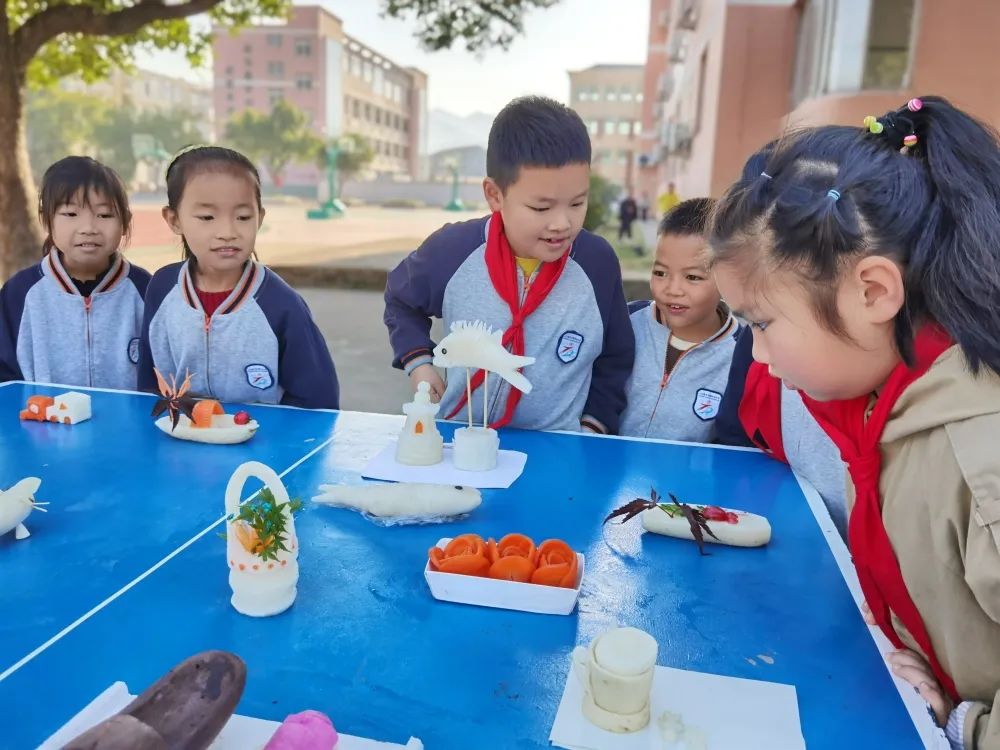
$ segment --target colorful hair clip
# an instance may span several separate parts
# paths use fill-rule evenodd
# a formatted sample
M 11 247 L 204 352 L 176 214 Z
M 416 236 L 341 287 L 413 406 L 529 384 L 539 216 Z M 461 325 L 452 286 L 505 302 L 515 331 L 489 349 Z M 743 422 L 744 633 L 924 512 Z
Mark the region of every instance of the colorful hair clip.
M 918 137 L 914 134 L 908 134 L 903 139 L 903 145 L 907 148 L 911 148 L 915 146 L 918 142 Z
M 826 195 L 835 202 L 839 200 L 841 196 L 841 194 L 838 190 L 834 189 L 830 189 Z
M 907 106 L 908 110 L 912 112 L 916 112 L 922 109 L 923 103 L 919 98 L 913 98 L 908 101 Z
M 881 134 L 884 129 L 883 123 L 876 117 L 869 115 L 864 118 L 863 123 L 866 128 L 873 134 Z

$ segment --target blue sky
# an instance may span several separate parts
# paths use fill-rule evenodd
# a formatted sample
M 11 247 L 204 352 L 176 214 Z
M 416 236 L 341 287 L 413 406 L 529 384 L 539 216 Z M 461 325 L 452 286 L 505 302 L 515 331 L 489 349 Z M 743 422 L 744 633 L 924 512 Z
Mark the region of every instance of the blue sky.
M 325 0 L 319 4 L 343 19 L 346 32 L 402 64 L 414 65 L 428 73 L 430 81 L 429 106 L 462 115 L 477 111 L 494 114 L 510 99 L 522 94 L 539 93 L 563 100 L 568 96 L 568 70 L 584 68 L 595 63 L 644 63 L 648 28 L 649 0 L 563 0 L 550 9 L 532 9 L 526 17 L 524 36 L 516 41 L 508 52 L 490 51 L 479 58 L 461 49 L 436 53 L 423 52 L 412 34 L 415 24 L 411 21 L 388 20 L 380 17 L 378 0 Z M 173 70 L 185 77 L 208 82 L 210 71 L 191 71 L 182 57 L 157 53 L 139 56 L 140 65 L 161 70 Z

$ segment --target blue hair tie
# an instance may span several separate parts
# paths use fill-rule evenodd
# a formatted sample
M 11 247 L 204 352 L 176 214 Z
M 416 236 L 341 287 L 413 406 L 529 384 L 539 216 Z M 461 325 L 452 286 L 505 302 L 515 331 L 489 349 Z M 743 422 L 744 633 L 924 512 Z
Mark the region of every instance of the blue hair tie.
M 839 200 L 841 196 L 841 193 L 835 189 L 830 189 L 826 195 L 835 202 Z

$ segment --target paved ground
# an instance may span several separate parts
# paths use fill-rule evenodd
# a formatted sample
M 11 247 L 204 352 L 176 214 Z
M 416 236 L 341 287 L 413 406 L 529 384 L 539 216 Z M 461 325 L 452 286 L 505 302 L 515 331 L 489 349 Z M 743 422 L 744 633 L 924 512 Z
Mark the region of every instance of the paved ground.
M 372 412 L 401 413 L 401 404 L 413 398 L 408 379 L 402 372 L 391 367 L 392 356 L 386 329 L 382 322 L 383 300 L 381 293 L 360 290 L 300 288 L 299 291 L 307 301 L 333 355 L 341 387 L 341 406 L 345 409 Z M 431 333 L 437 337 L 439 325 Z

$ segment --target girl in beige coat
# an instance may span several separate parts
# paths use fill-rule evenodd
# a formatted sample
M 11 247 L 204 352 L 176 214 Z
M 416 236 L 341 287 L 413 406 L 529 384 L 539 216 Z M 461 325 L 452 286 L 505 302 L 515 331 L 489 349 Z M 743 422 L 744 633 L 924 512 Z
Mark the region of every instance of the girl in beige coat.
M 724 298 L 754 329 L 754 357 L 789 386 L 801 389 L 807 406 L 838 447 L 850 473 L 848 539 L 870 616 L 897 648 L 888 658 L 895 674 L 912 684 L 928 703 L 954 749 L 1000 750 L 1000 145 L 994 132 L 938 97 L 924 97 L 879 118 L 866 118 L 864 128 L 833 126 L 797 132 L 757 152 L 717 207 L 711 239 L 717 282 Z

